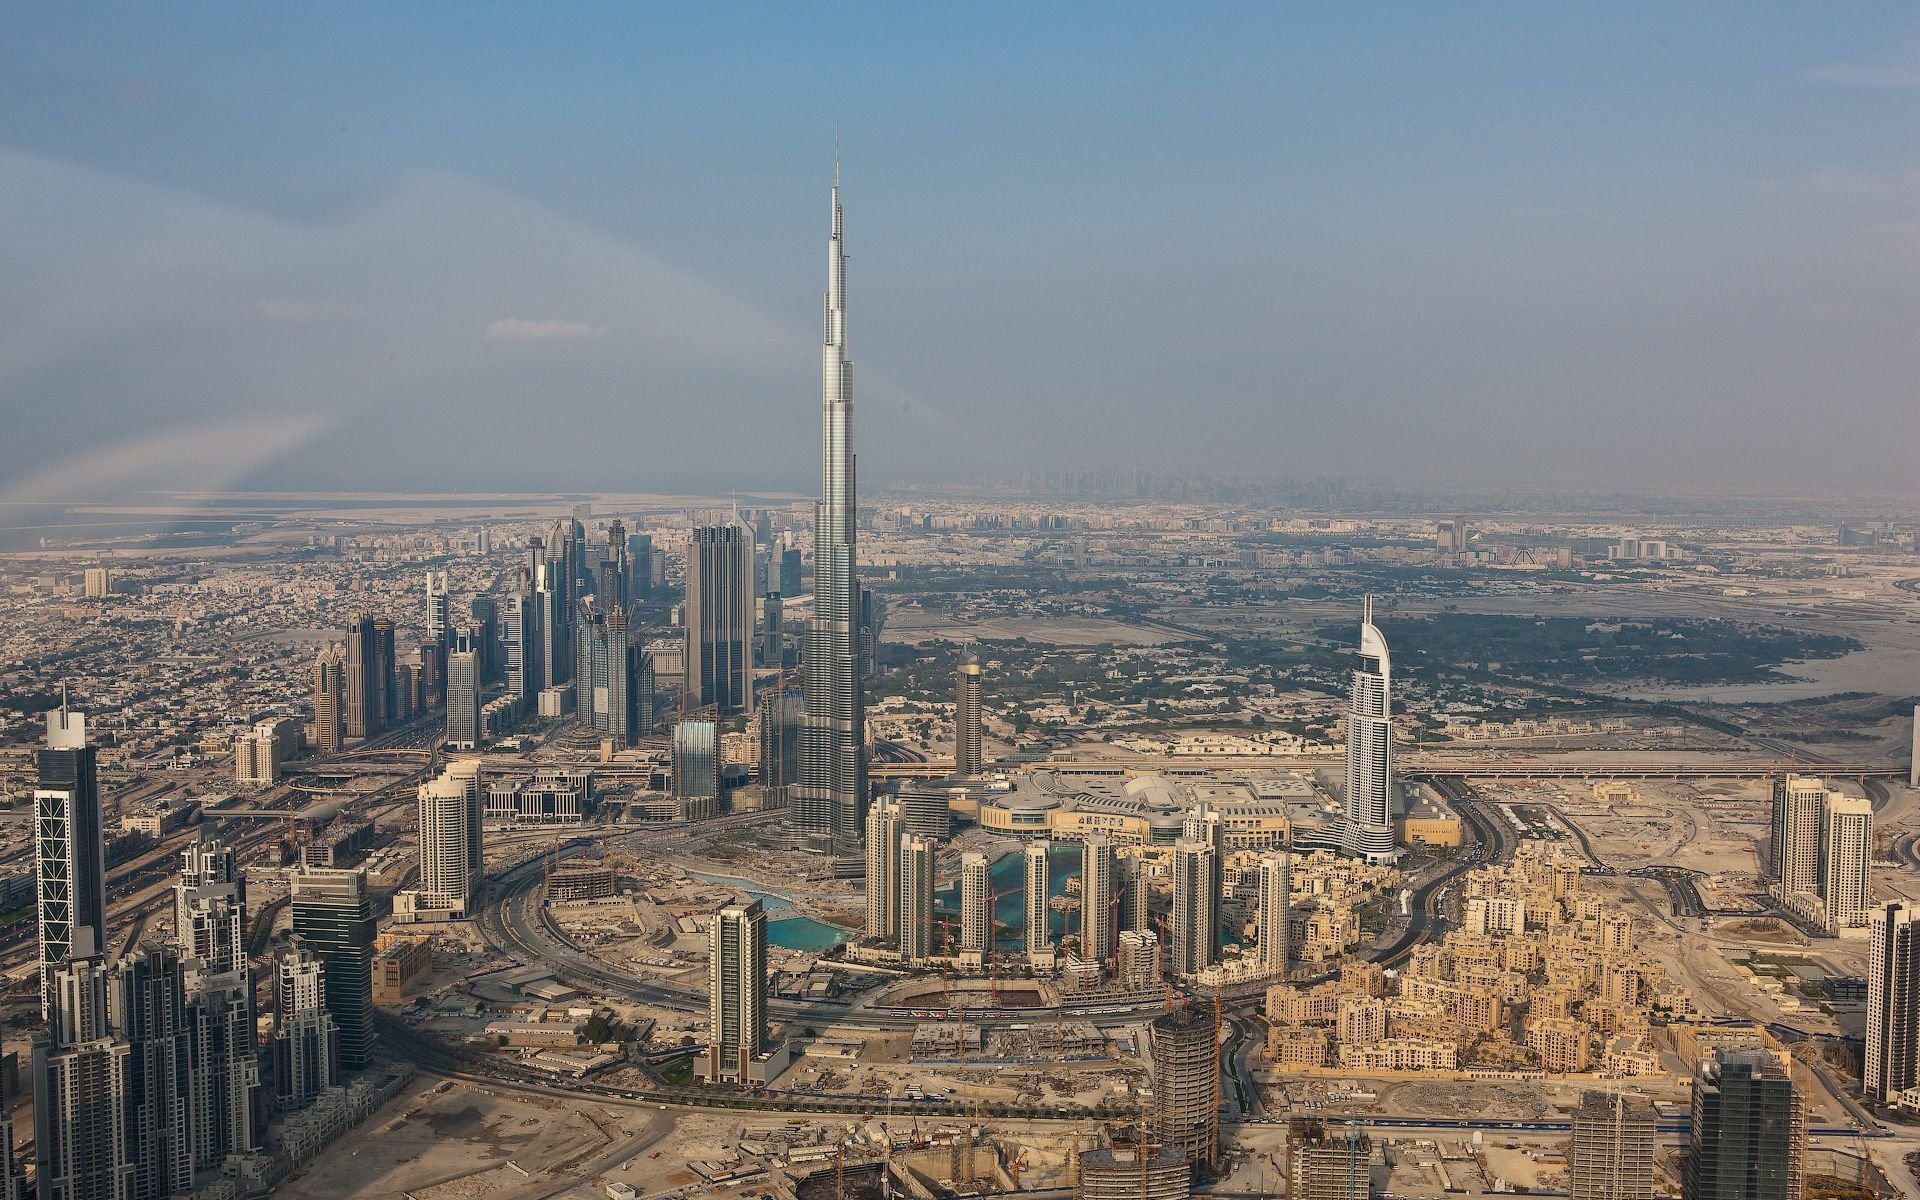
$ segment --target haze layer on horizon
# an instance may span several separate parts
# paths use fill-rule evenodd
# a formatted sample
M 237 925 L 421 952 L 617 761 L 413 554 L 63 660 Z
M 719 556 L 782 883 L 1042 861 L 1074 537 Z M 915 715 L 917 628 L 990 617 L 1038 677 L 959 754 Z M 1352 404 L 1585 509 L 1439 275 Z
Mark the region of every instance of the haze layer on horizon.
M 1162 7 L 460 9 L 341 5 L 311 11 L 211 5 L 19 10 L 0 56 L 0 379 L 0 500 L 61 501 L 136 489 L 809 490 L 819 478 L 819 310 L 835 123 L 842 133 L 860 472 L 872 483 L 1075 466 L 1421 480 L 1554 479 L 1732 489 L 1791 475 L 1837 489 L 1909 490 L 1920 421 L 1920 20 L 1896 6 L 1444 10 L 1426 6 L 1217 8 L 1197 17 Z

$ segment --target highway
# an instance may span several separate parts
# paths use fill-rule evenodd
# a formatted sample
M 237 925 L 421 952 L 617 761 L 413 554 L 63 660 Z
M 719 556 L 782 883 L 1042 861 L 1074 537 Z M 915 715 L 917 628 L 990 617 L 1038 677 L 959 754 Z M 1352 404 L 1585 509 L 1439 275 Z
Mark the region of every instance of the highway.
M 1370 957 L 1384 966 L 1394 967 L 1409 959 L 1415 947 L 1433 936 L 1441 925 L 1446 887 L 1469 871 L 1485 863 L 1505 861 L 1510 852 L 1510 833 L 1502 817 L 1486 812 L 1480 801 L 1473 799 L 1463 777 L 1442 775 L 1424 777 L 1473 830 L 1480 852 L 1461 860 L 1413 890 L 1409 902 L 1411 913 L 1407 928 L 1391 943 L 1372 952 Z

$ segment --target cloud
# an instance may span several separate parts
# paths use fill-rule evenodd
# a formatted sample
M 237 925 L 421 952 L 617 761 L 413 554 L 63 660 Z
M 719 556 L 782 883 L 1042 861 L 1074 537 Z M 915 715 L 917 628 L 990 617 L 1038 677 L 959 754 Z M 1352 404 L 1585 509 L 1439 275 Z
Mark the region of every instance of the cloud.
M 1850 87 L 1888 89 L 1920 89 L 1920 47 L 1909 51 L 1907 62 L 1882 65 L 1836 65 L 1811 69 L 1807 75 L 1814 80 Z
M 70 454 L 0 488 L 0 504 L 61 504 L 141 492 L 224 488 L 246 480 L 248 476 L 316 438 L 333 423 L 329 417 L 312 414 L 285 414 L 273 416 L 226 418 L 190 427 L 166 429 Z
M 502 318 L 492 322 L 486 327 L 484 335 L 487 341 L 555 341 L 576 340 L 601 336 L 606 332 L 605 327 L 579 322 L 553 319 L 535 320 L 516 318 Z

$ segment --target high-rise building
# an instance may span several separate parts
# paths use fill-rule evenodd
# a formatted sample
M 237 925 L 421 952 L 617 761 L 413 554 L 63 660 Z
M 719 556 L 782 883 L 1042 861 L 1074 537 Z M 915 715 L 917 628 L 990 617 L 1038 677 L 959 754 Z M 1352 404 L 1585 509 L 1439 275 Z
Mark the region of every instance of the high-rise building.
M 335 753 L 342 747 L 345 738 L 344 723 L 345 664 L 339 647 L 331 644 L 318 652 L 313 670 L 313 746 L 319 753 Z
M 711 720 L 683 720 L 674 727 L 672 746 L 674 794 L 680 820 L 702 820 L 717 815 L 720 789 L 717 726 Z
M 1358 665 L 1352 673 L 1346 722 L 1347 758 L 1345 810 L 1340 828 L 1343 849 L 1370 862 L 1396 862 L 1392 805 L 1391 661 L 1387 643 L 1371 618 L 1371 596 L 1365 600 Z
M 1124 927 L 1131 930 L 1148 931 L 1152 930 L 1151 909 L 1151 863 L 1144 855 L 1135 855 L 1126 860 L 1125 882 Z
M 782 596 L 798 596 L 803 594 L 803 578 L 802 555 L 798 547 L 789 546 L 781 550 L 779 560 L 779 588 Z
M 958 667 L 955 678 L 955 774 L 972 779 L 980 774 L 982 765 L 981 665 L 970 654 Z
M 535 625 L 536 611 L 530 582 L 523 577 L 504 598 L 501 612 L 503 663 L 507 691 L 515 697 L 519 708 L 523 710 L 531 707 L 541 688 L 538 653 L 539 636 Z
M 456 920 L 476 916 L 483 903 L 485 862 L 482 837 L 483 799 L 477 758 L 452 761 L 439 777 L 420 786 L 417 793 L 417 823 L 420 866 L 418 891 L 420 907 Z
M 1211 1170 L 1217 1154 L 1220 1098 L 1220 1067 L 1215 1025 L 1211 1014 L 1183 1008 L 1154 1018 L 1150 1024 L 1154 1098 L 1153 1132 L 1162 1145 L 1181 1150 L 1197 1170 Z
M 0 1075 L 0 1200 L 22 1200 L 30 1194 L 24 1160 L 15 1148 L 15 1129 L 11 1113 L 17 1101 L 18 1087 L 18 1072 Z
M 128 1102 L 126 1155 L 136 1164 L 130 1196 L 159 1200 L 192 1190 L 194 1166 L 191 1128 L 190 1043 L 187 1027 L 183 966 L 178 952 L 170 947 L 144 945 L 123 957 L 110 969 L 108 1001 L 110 1027 L 128 1045 Z
M 1785 1066 L 1768 1050 L 1720 1050 L 1698 1067 L 1693 1081 L 1691 1143 L 1683 1189 L 1684 1200 L 1801 1200 L 1805 1184 L 1806 1120 L 1804 1100 Z
M 1080 933 L 1079 957 L 1090 962 L 1104 963 L 1111 957 L 1114 943 L 1113 906 L 1115 859 L 1112 845 L 1106 837 L 1097 834 L 1088 836 L 1081 846 Z
M 86 568 L 83 577 L 83 596 L 87 599 L 103 599 L 112 594 L 112 580 L 109 568 Z
M 1213 922 L 1205 940 L 1205 964 L 1210 965 L 1220 960 L 1224 946 L 1224 928 L 1223 923 L 1225 892 L 1224 882 L 1227 851 L 1225 814 L 1203 800 L 1184 814 L 1181 835 L 1188 840 L 1203 842 L 1211 848 L 1206 884 L 1208 906 L 1213 915 Z
M 1903 901 L 1890 901 L 1874 910 L 1871 917 L 1867 1016 L 1862 1090 L 1870 1101 L 1890 1105 L 1899 1093 L 1920 1085 L 1920 910 Z
M 481 666 L 474 628 L 464 626 L 454 632 L 451 652 L 447 655 L 447 722 L 446 741 L 450 749 L 477 749 L 485 739 L 481 725 Z
M 1770 825 L 1772 873 L 1783 895 L 1807 894 L 1816 895 L 1820 892 L 1820 844 L 1827 791 L 1823 779 L 1793 774 L 1775 777 Z
M 1210 842 L 1181 837 L 1175 844 L 1172 864 L 1173 895 L 1169 970 L 1176 974 L 1190 974 L 1200 971 L 1214 962 L 1213 941 L 1220 917 L 1213 903 L 1212 880 L 1217 858 Z
M 814 609 L 803 656 L 807 718 L 802 731 L 802 778 L 790 808 L 794 828 L 812 844 L 837 854 L 852 853 L 860 838 L 868 794 L 856 539 L 857 508 L 853 435 L 853 366 L 847 352 L 846 275 L 837 164 L 832 194 L 828 289 L 824 300 L 822 491 L 814 516 Z
M 784 608 L 782 594 L 776 591 L 768 591 L 762 596 L 760 628 L 760 665 L 769 670 L 781 670 L 785 660 Z
M 230 1154 L 257 1150 L 260 1136 L 255 1114 L 259 1080 L 251 972 L 245 936 L 245 880 L 236 868 L 233 849 L 218 836 L 205 834 L 182 853 L 180 877 L 175 893 L 175 929 L 184 969 L 193 1167 L 198 1171 L 217 1170 Z
M 1573 1200 L 1653 1200 L 1655 1180 L 1655 1149 L 1658 1138 L 1658 1115 L 1647 1100 L 1619 1093 L 1587 1091 L 1573 1115 L 1571 1138 L 1566 1158 L 1569 1193 Z
M 275 1009 L 273 1032 L 274 1075 L 277 1105 L 283 1110 L 302 1107 L 340 1080 L 340 1034 L 326 1005 L 325 966 L 321 959 L 297 939 L 279 954 L 275 964 Z
M 985 853 L 965 852 L 961 858 L 960 949 L 963 955 L 973 955 L 977 962 L 990 953 L 993 933 L 992 898 L 990 875 L 991 861 Z
M 866 881 L 865 931 L 868 938 L 890 942 L 897 938 L 900 912 L 900 843 L 902 835 L 900 806 L 893 801 L 879 800 L 870 807 L 865 831 Z
M 374 620 L 371 614 L 361 613 L 356 616 L 347 629 L 345 660 L 345 713 L 343 721 L 345 738 L 363 739 L 380 730 L 375 716 L 379 702 L 375 697 L 381 690 L 376 673 L 376 660 Z
M 1294 1118 L 1289 1121 L 1286 1155 L 1289 1200 L 1368 1200 L 1372 1150 L 1371 1140 L 1355 1122 L 1333 1127 L 1316 1118 Z
M 1050 905 L 1049 844 L 1045 842 L 1034 842 L 1025 847 L 1023 859 L 1024 873 L 1024 935 L 1026 952 L 1030 963 L 1037 967 L 1050 967 L 1053 961 L 1053 952 L 1049 926 Z
M 82 957 L 107 951 L 105 861 L 96 750 L 87 740 L 85 715 L 71 709 L 64 703 L 46 715 L 46 746 L 37 753 L 38 783 L 34 793 L 38 939 L 40 951 L 43 1015 L 52 1016 L 54 971 L 70 957 Z
M 766 915 L 760 900 L 722 907 L 710 923 L 708 1078 L 715 1081 L 748 1083 L 752 1061 L 765 1050 L 768 1038 L 766 1004 L 768 956 Z
M 627 539 L 627 558 L 629 574 L 628 595 L 637 601 L 651 596 L 654 584 L 655 557 L 651 535 L 644 533 L 630 533 Z
M 1871 902 L 1869 879 L 1873 844 L 1871 803 L 1863 797 L 1851 797 L 1835 792 L 1827 792 L 1820 843 L 1820 879 L 1821 895 L 1829 932 L 1866 926 Z
M 917 835 L 901 839 L 898 887 L 900 898 L 900 914 L 896 925 L 901 958 L 909 963 L 922 961 L 934 954 L 933 933 L 934 843 Z
M 1121 984 L 1133 987 L 1145 986 L 1161 979 L 1160 948 L 1158 936 L 1150 930 L 1130 929 L 1120 933 L 1116 961 L 1115 977 Z
M 395 632 L 394 622 L 388 617 L 375 617 L 372 624 L 371 643 L 371 657 L 368 664 L 368 718 L 371 732 L 380 732 L 394 724 L 397 718 Z
M 430 569 L 426 572 L 425 583 L 426 610 L 425 625 L 428 639 L 446 644 L 449 633 L 449 611 L 450 605 L 447 576 L 444 571 L 436 572 Z
M 805 712 L 804 698 L 798 690 L 778 687 L 763 691 L 757 704 L 758 762 L 759 781 L 766 794 L 766 806 L 784 807 L 790 789 L 799 780 L 800 728 Z
M 372 1019 L 372 964 L 376 920 L 364 870 L 299 867 L 290 872 L 292 930 L 325 964 L 326 1006 L 339 1031 L 341 1067 L 349 1071 L 363 1069 L 372 1057 L 375 1038 Z
M 51 973 L 50 1031 L 35 1038 L 32 1049 L 38 1196 L 45 1200 L 116 1200 L 134 1196 L 138 1164 L 129 1156 L 132 1047 L 124 1038 L 113 1037 L 109 1019 L 109 974 L 103 957 L 92 951 L 62 960 Z
M 653 729 L 654 677 L 652 661 L 630 630 L 627 611 L 616 603 L 609 611 L 591 597 L 581 603 L 575 633 L 576 655 L 575 687 L 577 716 L 610 741 L 615 749 L 627 749 Z
M 687 708 L 714 707 L 721 716 L 744 711 L 750 706 L 755 606 L 751 533 L 735 521 L 720 525 L 695 527 L 689 546 L 684 614 L 687 642 L 683 687 Z
M 1273 974 L 1284 975 L 1288 972 L 1291 950 L 1291 849 L 1284 846 L 1263 855 L 1260 866 L 1258 920 L 1260 964 Z

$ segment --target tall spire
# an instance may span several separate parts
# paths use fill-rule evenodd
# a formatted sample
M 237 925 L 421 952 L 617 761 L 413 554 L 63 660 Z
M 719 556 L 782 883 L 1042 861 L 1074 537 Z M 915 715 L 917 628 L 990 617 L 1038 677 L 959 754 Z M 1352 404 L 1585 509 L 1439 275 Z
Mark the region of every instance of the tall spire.
M 814 617 L 809 626 L 804 659 L 807 720 L 801 732 L 800 785 L 790 807 L 794 826 L 812 844 L 836 853 L 852 853 L 863 837 L 867 784 L 860 649 L 856 540 L 856 464 L 853 439 L 853 365 L 847 351 L 846 284 L 837 130 L 832 192 L 827 289 L 823 301 L 822 392 L 822 489 L 814 520 L 815 564 Z

